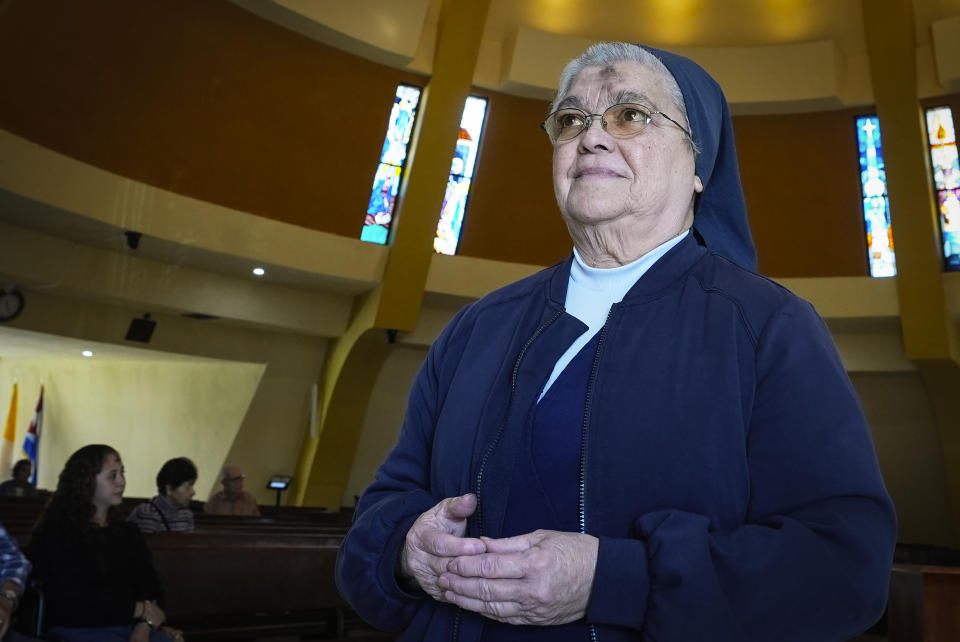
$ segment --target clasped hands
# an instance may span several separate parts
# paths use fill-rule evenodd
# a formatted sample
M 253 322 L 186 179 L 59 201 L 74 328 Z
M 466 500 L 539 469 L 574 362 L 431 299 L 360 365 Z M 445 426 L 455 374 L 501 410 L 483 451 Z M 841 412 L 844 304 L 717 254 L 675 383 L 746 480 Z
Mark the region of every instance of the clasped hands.
M 580 619 L 586 614 L 593 582 L 599 541 L 591 535 L 543 530 L 503 539 L 465 537 L 467 519 L 477 509 L 476 495 L 468 494 L 443 500 L 420 516 L 409 529 L 401 556 L 401 572 L 411 578 L 431 597 L 509 624 L 558 625 Z

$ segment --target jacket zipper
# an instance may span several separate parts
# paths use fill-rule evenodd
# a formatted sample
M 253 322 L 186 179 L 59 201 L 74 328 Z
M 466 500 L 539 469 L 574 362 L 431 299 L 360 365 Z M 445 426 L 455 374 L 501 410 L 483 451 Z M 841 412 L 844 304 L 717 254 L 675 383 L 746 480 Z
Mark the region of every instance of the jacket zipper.
M 458 607 L 456 612 L 452 630 L 452 638 L 453 642 L 457 642 L 459 639 L 459 625 L 462 612 L 463 608 Z
M 601 351 L 605 340 L 608 324 L 613 312 L 613 306 L 611 306 L 603 326 L 601 329 L 587 386 L 582 427 L 579 469 L 579 492 L 578 505 L 580 534 L 586 534 L 585 485 L 585 476 L 587 453 L 587 436 L 588 430 L 593 388 L 599 364 Z M 589 624 L 591 642 L 598 642 L 598 636 L 595 625 Z
M 515 394 L 517 377 L 520 365 L 529 346 L 553 323 L 563 314 L 563 310 L 559 310 L 555 315 L 540 326 L 522 347 L 514 365 L 511 376 L 511 387 L 506 412 L 498 428 L 493 440 L 484 453 L 476 478 L 475 493 L 477 497 L 477 506 L 476 511 L 479 536 L 484 534 L 483 516 L 481 504 L 481 490 L 486 464 L 501 439 Z M 457 642 L 459 638 L 459 626 L 463 608 L 458 607 L 453 624 L 452 633 L 453 642 Z
M 515 394 L 518 371 L 525 354 L 529 347 L 543 332 L 563 314 L 563 310 L 560 310 L 551 318 L 541 325 L 522 347 L 514 365 L 511 377 L 511 388 L 505 415 L 498 428 L 493 440 L 484 453 L 476 478 L 476 485 L 477 507 L 476 511 L 478 523 L 478 535 L 484 535 L 483 513 L 481 509 L 481 490 L 486 464 L 501 439 L 512 405 Z

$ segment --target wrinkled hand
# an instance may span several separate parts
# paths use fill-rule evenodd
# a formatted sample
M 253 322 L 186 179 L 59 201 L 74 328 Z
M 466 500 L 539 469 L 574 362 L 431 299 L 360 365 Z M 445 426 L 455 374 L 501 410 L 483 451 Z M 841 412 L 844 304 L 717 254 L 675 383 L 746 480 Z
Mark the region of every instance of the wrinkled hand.
M 401 570 L 404 575 L 415 580 L 426 593 L 435 599 L 442 599 L 443 590 L 436 585 L 440 575 L 445 572 L 451 560 L 459 556 L 469 556 L 484 552 L 485 548 L 483 541 L 475 538 L 465 538 L 467 519 L 476 510 L 477 502 L 475 494 L 468 494 L 457 497 L 444 499 L 432 508 L 420 515 L 408 531 L 401 557 Z
M 490 618 L 511 624 L 558 625 L 577 620 L 586 614 L 594 577 L 599 540 L 591 535 L 542 530 L 505 539 L 483 539 L 487 552 L 479 555 L 458 557 L 448 563 L 448 572 L 441 575 L 438 584 L 444 591 L 442 599 Z

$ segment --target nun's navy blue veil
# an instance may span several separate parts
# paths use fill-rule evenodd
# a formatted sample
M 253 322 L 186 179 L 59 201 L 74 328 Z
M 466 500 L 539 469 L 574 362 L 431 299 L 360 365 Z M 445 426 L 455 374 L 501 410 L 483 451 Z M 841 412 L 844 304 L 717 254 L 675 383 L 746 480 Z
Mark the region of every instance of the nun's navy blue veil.
M 708 248 L 751 270 L 757 270 L 756 252 L 748 223 L 745 200 L 741 184 L 731 118 L 728 105 L 719 85 L 705 70 L 688 58 L 662 50 L 640 45 L 660 59 L 675 78 L 683 95 L 693 138 L 702 150 L 696 160 L 696 171 L 704 187 L 695 207 L 694 228 Z

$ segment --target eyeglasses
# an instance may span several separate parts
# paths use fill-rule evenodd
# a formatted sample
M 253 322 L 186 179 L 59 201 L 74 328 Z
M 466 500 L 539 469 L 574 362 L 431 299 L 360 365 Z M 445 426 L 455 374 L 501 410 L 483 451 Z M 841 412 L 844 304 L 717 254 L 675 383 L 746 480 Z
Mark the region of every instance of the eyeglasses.
M 599 117 L 602 128 L 613 136 L 619 138 L 629 138 L 642 132 L 651 121 L 654 115 L 661 116 L 678 127 L 692 140 L 692 134 L 676 121 L 662 112 L 650 109 L 634 103 L 619 103 L 608 108 L 601 114 L 589 114 L 577 108 L 563 108 L 552 113 L 539 125 L 547 134 L 552 144 L 573 139 L 590 127 L 595 117 Z

